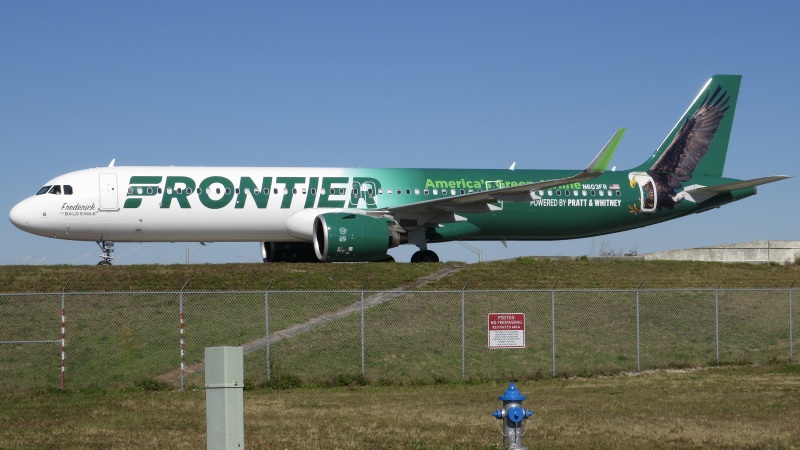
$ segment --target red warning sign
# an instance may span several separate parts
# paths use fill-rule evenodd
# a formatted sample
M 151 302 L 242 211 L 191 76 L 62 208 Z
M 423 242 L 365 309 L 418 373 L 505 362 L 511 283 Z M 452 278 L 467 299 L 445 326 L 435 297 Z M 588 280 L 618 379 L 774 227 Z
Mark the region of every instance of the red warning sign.
M 490 313 L 488 316 L 488 345 L 490 349 L 517 348 L 525 348 L 525 313 Z

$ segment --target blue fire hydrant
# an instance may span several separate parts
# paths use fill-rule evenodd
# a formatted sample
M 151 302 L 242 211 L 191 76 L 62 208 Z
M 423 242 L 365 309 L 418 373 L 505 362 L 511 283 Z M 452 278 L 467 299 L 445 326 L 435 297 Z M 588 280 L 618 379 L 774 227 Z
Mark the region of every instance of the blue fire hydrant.
M 503 421 L 503 443 L 505 448 L 515 450 L 528 450 L 523 445 L 522 438 L 524 434 L 521 426 L 523 421 L 531 416 L 534 412 L 523 408 L 522 403 L 527 397 L 520 393 L 512 381 L 506 390 L 499 398 L 503 403 L 503 408 L 493 412 L 492 415 L 498 419 Z

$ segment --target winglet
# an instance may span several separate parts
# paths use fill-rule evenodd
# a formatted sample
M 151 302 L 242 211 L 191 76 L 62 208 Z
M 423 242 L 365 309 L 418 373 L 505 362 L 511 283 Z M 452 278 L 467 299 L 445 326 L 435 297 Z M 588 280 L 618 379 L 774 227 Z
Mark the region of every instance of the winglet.
M 600 152 L 595 158 L 586 170 L 588 172 L 602 172 L 606 170 L 613 156 L 620 141 L 626 130 L 625 128 L 621 128 L 615 133 Z
M 114 160 L 113 158 L 108 166 L 109 167 L 114 167 L 115 163 L 115 157 Z

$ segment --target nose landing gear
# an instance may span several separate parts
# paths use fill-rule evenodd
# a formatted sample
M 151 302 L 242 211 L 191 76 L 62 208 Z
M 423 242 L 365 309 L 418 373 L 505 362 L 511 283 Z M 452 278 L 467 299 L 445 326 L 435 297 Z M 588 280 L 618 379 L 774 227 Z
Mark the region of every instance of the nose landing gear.
M 114 250 L 114 241 L 97 241 L 97 243 L 103 253 L 103 254 L 99 256 L 103 259 L 96 265 L 103 266 L 108 266 L 112 265 L 113 256 L 110 255 Z

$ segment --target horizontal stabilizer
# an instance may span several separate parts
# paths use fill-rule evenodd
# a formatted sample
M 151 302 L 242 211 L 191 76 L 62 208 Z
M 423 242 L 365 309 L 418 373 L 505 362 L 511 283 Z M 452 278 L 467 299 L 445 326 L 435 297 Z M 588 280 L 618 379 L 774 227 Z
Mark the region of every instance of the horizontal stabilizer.
M 739 189 L 753 187 L 786 179 L 792 176 L 779 175 L 735 182 L 712 186 L 701 186 L 697 185 L 688 187 L 684 189 L 683 193 L 686 198 L 696 203 L 700 203 L 708 199 L 717 195 Z

